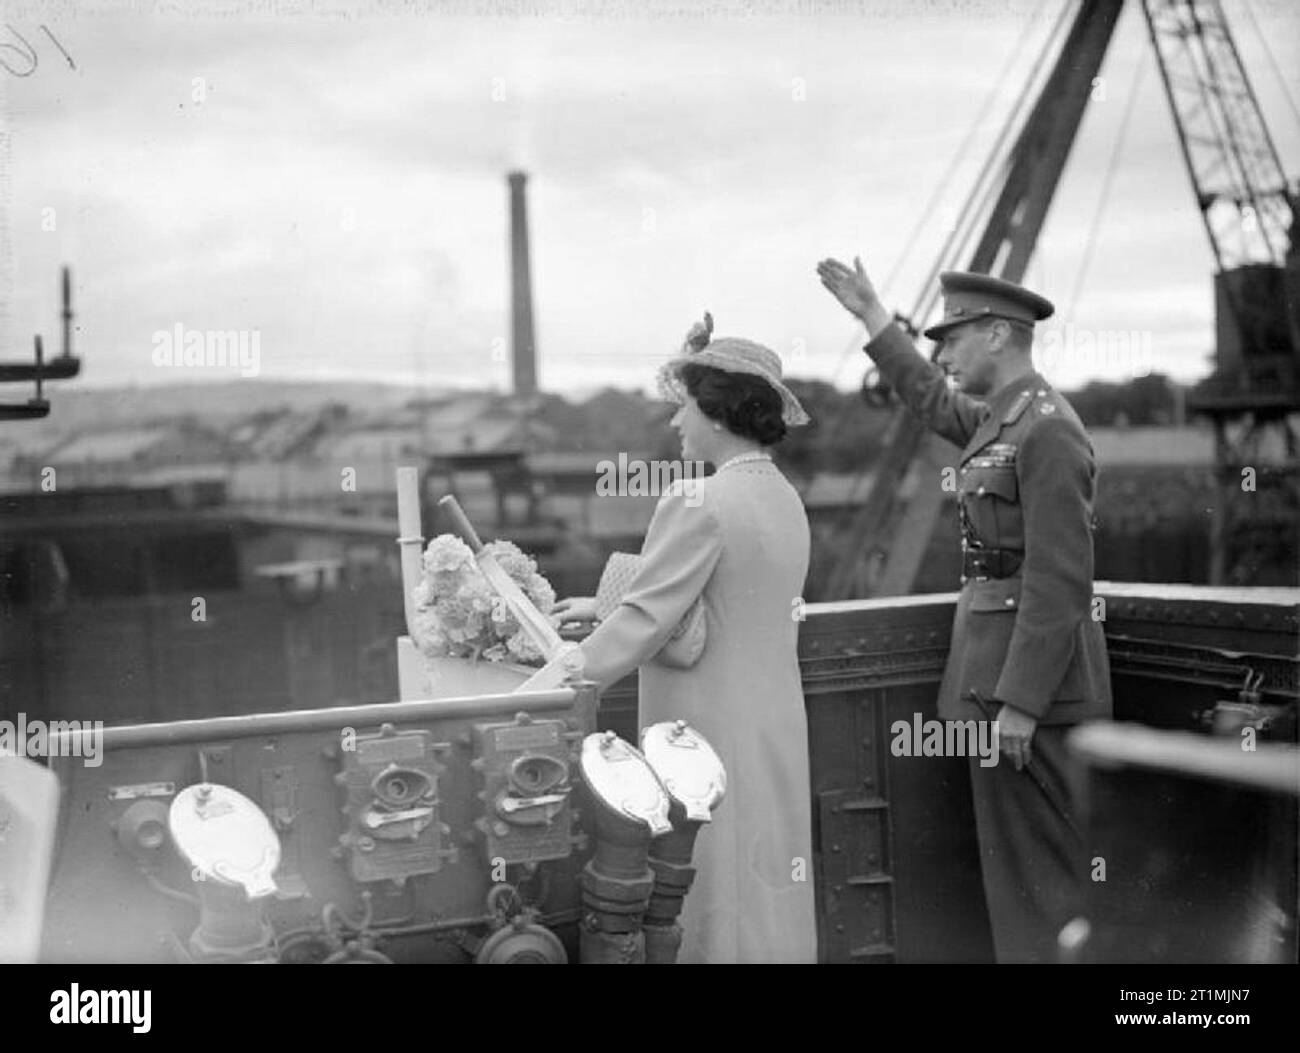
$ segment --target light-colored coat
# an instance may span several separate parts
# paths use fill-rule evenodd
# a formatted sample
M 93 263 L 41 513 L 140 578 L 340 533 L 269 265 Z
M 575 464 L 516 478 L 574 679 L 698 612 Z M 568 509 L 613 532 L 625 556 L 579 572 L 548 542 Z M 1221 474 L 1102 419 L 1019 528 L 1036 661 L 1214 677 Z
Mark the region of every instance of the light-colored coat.
M 727 795 L 696 842 L 697 876 L 683 908 L 682 962 L 810 962 L 816 959 L 816 942 L 807 725 L 797 657 L 798 617 L 809 558 L 809 528 L 801 499 L 785 478 L 769 461 L 737 463 L 707 479 L 677 483 L 661 497 L 643 544 L 641 566 L 621 604 L 583 643 L 587 676 L 606 687 L 640 666 L 640 726 L 683 718 L 708 739 L 727 767 Z M 654 658 L 693 602 L 703 595 L 708 637 L 701 659 L 690 669 L 669 668 Z

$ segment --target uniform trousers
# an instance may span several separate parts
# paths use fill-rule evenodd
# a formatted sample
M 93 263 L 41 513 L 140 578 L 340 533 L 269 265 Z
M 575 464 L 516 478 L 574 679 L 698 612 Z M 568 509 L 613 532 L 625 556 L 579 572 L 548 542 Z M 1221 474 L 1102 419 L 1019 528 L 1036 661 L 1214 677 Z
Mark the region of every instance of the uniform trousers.
M 971 784 L 985 894 L 998 963 L 1052 963 L 1058 960 L 1057 935 L 1066 922 L 1083 913 L 1083 883 L 1086 870 L 1083 843 L 1077 831 L 1078 811 L 1070 796 L 1065 739 L 1070 726 L 1037 727 L 1031 743 L 1031 767 L 1018 771 L 1005 755 L 992 767 L 982 767 L 977 756 L 970 757 Z

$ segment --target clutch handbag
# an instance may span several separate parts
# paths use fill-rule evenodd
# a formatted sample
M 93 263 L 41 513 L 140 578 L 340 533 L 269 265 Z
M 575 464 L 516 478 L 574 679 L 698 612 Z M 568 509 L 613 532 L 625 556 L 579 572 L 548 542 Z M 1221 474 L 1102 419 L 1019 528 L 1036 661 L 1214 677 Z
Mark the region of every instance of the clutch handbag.
M 703 599 L 699 597 L 673 631 L 667 642 L 656 657 L 662 664 L 675 668 L 691 668 L 699 659 L 706 644 L 706 620 Z M 640 566 L 640 556 L 616 552 L 610 556 L 602 573 L 596 595 L 597 617 L 603 620 L 622 602 Z

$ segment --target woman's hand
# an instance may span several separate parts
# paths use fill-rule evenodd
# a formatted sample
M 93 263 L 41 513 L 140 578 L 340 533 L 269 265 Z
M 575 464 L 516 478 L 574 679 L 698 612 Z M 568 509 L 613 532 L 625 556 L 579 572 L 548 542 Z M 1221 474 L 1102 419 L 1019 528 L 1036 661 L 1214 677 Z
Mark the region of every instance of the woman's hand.
M 558 616 L 561 622 L 576 621 L 595 621 L 597 617 L 596 597 L 569 597 L 556 602 L 551 611 L 552 616 Z

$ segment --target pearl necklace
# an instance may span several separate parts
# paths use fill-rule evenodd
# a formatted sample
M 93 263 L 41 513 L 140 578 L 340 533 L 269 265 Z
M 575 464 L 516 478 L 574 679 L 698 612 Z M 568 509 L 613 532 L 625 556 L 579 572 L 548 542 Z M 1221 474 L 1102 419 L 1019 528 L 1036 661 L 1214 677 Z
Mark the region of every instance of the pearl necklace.
M 717 467 L 715 474 L 719 474 L 728 468 L 740 464 L 750 462 L 772 461 L 772 456 L 768 453 L 761 451 L 752 451 L 744 454 L 737 455 L 727 460 Z

